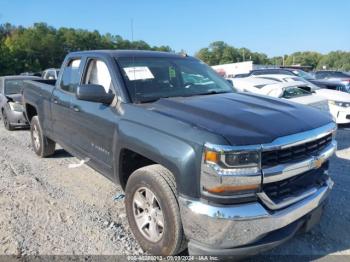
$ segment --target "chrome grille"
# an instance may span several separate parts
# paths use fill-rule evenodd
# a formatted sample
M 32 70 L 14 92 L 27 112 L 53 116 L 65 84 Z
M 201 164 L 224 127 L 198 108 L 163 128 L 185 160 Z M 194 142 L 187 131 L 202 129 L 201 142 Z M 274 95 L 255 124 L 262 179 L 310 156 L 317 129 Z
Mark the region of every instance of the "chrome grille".
M 262 168 L 266 168 L 276 166 L 278 165 L 301 160 L 306 159 L 311 156 L 316 155 L 328 145 L 332 142 L 332 134 L 328 135 L 310 142 L 305 143 L 300 145 L 294 146 L 284 149 L 268 151 L 262 152 Z
M 301 193 L 311 188 L 318 188 L 324 185 L 328 177 L 327 173 L 325 172 L 328 168 L 329 162 L 325 162 L 321 168 L 314 170 L 309 171 L 297 176 L 292 177 L 281 181 L 265 184 L 263 186 L 263 190 L 268 196 L 272 200 L 277 203 L 278 203 L 290 197 L 294 197 Z

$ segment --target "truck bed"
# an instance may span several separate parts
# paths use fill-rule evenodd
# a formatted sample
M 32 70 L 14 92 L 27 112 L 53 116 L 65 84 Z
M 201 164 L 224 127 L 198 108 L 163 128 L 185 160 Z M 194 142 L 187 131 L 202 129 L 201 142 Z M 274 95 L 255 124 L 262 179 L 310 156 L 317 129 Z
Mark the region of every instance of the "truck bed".
M 42 112 L 42 115 L 41 115 L 43 127 L 44 127 L 50 131 L 51 127 L 47 122 L 47 118 L 51 116 L 51 106 L 50 106 L 52 94 L 55 88 L 55 84 L 56 80 L 45 80 L 32 80 L 24 82 L 24 87 L 22 93 L 22 101 L 23 105 L 30 106 L 34 107 L 36 112 Z M 28 114 L 28 109 L 26 109 L 26 115 L 29 122 L 31 118 Z

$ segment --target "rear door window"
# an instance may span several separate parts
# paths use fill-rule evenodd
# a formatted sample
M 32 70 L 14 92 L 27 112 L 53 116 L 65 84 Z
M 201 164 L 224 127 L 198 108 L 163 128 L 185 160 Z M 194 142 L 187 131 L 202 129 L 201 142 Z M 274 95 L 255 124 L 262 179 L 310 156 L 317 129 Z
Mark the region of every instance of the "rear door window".
M 80 76 L 79 71 L 81 60 L 82 59 L 74 59 L 70 61 L 69 61 L 67 65 L 64 69 L 60 85 L 61 89 L 67 92 L 74 93 L 75 93 L 76 89 L 80 82 Z

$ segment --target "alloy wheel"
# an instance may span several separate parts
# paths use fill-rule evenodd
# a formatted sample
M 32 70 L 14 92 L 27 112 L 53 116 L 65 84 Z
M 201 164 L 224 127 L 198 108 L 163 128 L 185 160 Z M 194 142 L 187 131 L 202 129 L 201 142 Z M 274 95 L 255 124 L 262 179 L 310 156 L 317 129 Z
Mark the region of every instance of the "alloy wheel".
M 133 212 L 135 220 L 139 230 L 146 239 L 152 242 L 158 242 L 162 238 L 164 229 L 164 216 L 159 202 L 157 198 L 153 192 L 147 188 L 143 187 L 138 189 L 135 193 L 133 197 Z
M 38 129 L 36 125 L 33 125 L 32 135 L 33 137 L 34 146 L 37 151 L 40 147 L 40 138 Z

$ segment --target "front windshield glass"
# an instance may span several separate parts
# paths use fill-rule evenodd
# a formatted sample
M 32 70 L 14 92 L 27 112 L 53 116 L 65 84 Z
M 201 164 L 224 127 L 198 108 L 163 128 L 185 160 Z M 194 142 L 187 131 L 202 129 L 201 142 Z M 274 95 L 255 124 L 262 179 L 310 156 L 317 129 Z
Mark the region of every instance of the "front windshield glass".
M 200 95 L 223 93 L 233 92 L 233 88 L 226 80 L 221 77 L 207 65 L 195 59 L 186 57 L 182 58 L 164 57 L 160 58 L 144 57 L 119 58 L 118 61 L 120 67 L 129 93 L 134 103 L 142 103 L 155 101 L 161 98 L 170 97 L 182 97 Z
M 298 97 L 311 95 L 312 93 L 298 87 L 289 87 L 285 89 L 282 96 L 284 98 L 289 99 Z
M 298 76 L 307 80 L 314 80 L 315 78 L 315 77 L 308 73 L 302 70 L 293 70 L 294 73 Z
M 4 91 L 5 95 L 7 95 L 20 94 L 22 90 L 23 86 L 23 80 L 6 80 L 5 83 L 5 87 Z

